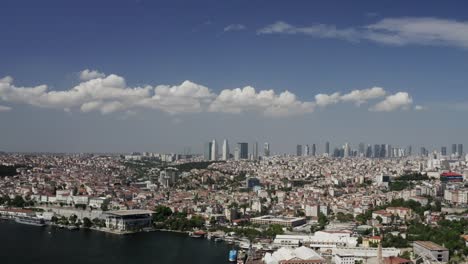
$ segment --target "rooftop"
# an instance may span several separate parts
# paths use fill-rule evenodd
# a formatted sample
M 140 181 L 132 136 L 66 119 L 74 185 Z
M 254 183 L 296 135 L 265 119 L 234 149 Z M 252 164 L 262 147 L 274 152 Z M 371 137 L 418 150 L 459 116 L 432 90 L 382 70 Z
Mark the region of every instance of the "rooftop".
M 105 212 L 105 214 L 119 216 L 139 215 L 151 214 L 155 213 L 153 211 L 147 210 L 117 210 L 115 211 L 111 211 Z
M 414 243 L 419 245 L 430 250 L 444 251 L 448 250 L 448 249 L 437 244 L 431 241 L 415 241 Z

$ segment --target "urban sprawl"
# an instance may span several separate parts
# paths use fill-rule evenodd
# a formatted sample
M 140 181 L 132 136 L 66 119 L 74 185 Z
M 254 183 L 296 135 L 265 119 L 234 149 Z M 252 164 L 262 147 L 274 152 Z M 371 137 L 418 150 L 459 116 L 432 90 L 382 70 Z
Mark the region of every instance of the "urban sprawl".
M 294 146 L 295 155 L 271 153 L 269 143 L 260 144 L 238 143 L 230 145 L 226 139 L 220 144 L 215 140 L 205 143 L 202 155 L 182 154 L 135 153 L 129 154 L 82 154 L 0 153 L 0 219 L 33 225 L 74 230 L 79 228 L 124 235 L 137 232 L 161 230 L 166 231 L 185 232 L 193 238 L 211 239 L 215 242 L 233 244 L 228 260 L 239 263 L 291 264 L 322 263 L 353 264 L 358 263 L 468 263 L 468 156 L 464 153 L 462 143 L 434 150 L 422 148 L 417 153 L 410 147 L 400 148 L 385 144 L 368 145 L 361 143 L 354 147 L 348 144 L 332 149 L 330 143 L 321 144 L 321 153 L 316 144 Z

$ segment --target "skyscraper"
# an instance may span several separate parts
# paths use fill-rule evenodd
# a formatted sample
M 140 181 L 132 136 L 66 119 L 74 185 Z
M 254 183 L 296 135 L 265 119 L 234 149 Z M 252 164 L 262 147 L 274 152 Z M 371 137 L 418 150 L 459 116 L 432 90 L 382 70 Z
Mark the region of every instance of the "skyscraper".
M 302 145 L 299 145 L 299 143 L 296 147 L 296 156 L 302 156 Z
M 226 139 L 224 139 L 222 149 L 222 160 L 226 160 L 225 161 L 229 159 L 229 149 L 228 140 Z
M 358 152 L 359 156 L 366 156 L 364 155 L 365 153 L 365 144 L 361 142 L 360 144 L 359 142 Z
M 455 156 L 457 153 L 457 145 L 456 144 L 452 144 L 452 153 L 451 154 Z
M 253 160 L 258 160 L 258 142 L 254 142 L 252 148 L 252 156 Z
M 380 158 L 381 151 L 380 150 L 380 145 L 376 144 L 374 146 L 374 153 L 373 157 L 376 158 Z
M 316 148 L 316 144 L 312 144 L 312 148 L 311 153 L 312 156 L 316 156 L 317 149 Z
M 310 154 L 310 149 L 308 144 L 306 144 L 304 148 L 304 156 L 309 156 Z
M 462 157 L 464 153 L 463 152 L 463 144 L 458 144 L 458 156 L 461 157 Z
M 237 147 L 239 151 L 239 159 L 248 159 L 248 143 L 237 143 Z
M 367 146 L 366 154 L 365 157 L 370 158 L 372 157 L 372 147 L 369 143 Z
M 344 147 L 343 145 L 343 150 L 344 152 L 343 157 L 347 158 L 348 156 L 349 158 L 350 152 L 350 147 L 348 143 L 345 143 Z
M 443 146 L 442 148 L 441 146 L 441 154 L 442 156 L 446 156 L 447 154 L 447 147 Z
M 329 157 L 330 155 L 330 143 L 328 142 L 326 142 L 325 147 L 325 155 L 326 153 Z
M 204 149 L 204 158 L 205 160 L 209 160 L 211 159 L 212 143 L 213 142 L 207 142 L 206 144 L 205 142 Z
M 218 148 L 216 140 L 215 139 L 212 141 L 211 150 L 211 159 L 212 161 L 216 161 L 218 157 Z
M 270 155 L 270 146 L 268 142 L 265 142 L 264 145 L 264 155 L 265 157 L 269 157 Z

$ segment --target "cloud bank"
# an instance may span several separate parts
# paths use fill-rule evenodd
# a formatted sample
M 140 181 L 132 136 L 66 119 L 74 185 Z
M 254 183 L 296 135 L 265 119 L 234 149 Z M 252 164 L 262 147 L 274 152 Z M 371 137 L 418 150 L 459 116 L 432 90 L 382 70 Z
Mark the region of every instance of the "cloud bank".
M 382 44 L 398 46 L 412 45 L 453 46 L 463 48 L 468 48 L 468 22 L 454 20 L 429 17 L 416 18 L 412 17 L 406 17 L 402 18 L 384 18 L 375 23 L 358 27 L 338 28 L 334 25 L 320 24 L 316 24 L 308 26 L 297 26 L 289 24 L 283 21 L 279 21 L 256 30 L 258 34 L 301 34 L 319 38 L 323 38 L 340 39 L 355 42 L 366 40 Z
M 31 87 L 18 87 L 13 84 L 13 78 L 8 76 L 0 79 L 0 101 L 29 105 L 42 108 L 62 109 L 66 111 L 99 112 L 104 115 L 116 112 L 133 113 L 140 109 L 153 109 L 172 114 L 209 112 L 237 114 L 251 112 L 274 117 L 280 117 L 312 113 L 318 107 L 323 107 L 340 103 L 352 103 L 359 106 L 373 100 L 381 100 L 368 110 L 378 112 L 410 109 L 413 101 L 408 93 L 402 92 L 387 96 L 387 92 L 382 87 L 373 87 L 368 89 L 354 90 L 345 94 L 338 92 L 330 94 L 317 94 L 312 101 L 301 100 L 293 93 L 287 90 L 278 93 L 273 90 L 257 90 L 253 87 L 247 86 L 242 88 L 224 89 L 217 94 L 207 87 L 187 80 L 178 85 L 166 85 L 129 87 L 123 77 L 113 74 L 107 75 L 94 71 L 85 70 L 79 74 L 81 79 L 93 78 L 82 82 L 68 90 L 58 91 L 49 91 L 47 85 L 42 85 Z M 12 109 L 8 106 L 0 106 L 0 111 L 8 111 Z M 416 106 L 414 110 L 420 110 L 421 106 Z

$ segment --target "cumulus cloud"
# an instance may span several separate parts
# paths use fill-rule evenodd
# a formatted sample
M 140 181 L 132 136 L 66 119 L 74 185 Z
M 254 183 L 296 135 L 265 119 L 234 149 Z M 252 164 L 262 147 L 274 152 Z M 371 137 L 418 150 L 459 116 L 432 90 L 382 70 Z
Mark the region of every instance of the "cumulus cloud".
M 354 90 L 351 92 L 342 96 L 340 100 L 353 102 L 358 106 L 362 104 L 367 102 L 369 100 L 380 98 L 386 95 L 386 91 L 383 88 L 379 87 L 373 87 L 369 89 L 358 90 Z
M 383 112 L 388 112 L 397 110 L 402 109 L 407 111 L 413 102 L 412 98 L 410 96 L 407 92 L 398 92 L 398 93 L 388 96 L 382 101 L 376 104 L 369 109 L 370 111 Z
M 97 72 L 99 71 L 86 69 L 82 71 L 81 71 L 79 75 L 81 81 L 86 81 L 98 78 L 104 78 L 105 76 L 105 74 L 103 73 Z
M 375 23 L 366 25 L 340 29 L 334 25 L 316 24 L 309 26 L 295 26 L 282 21 L 276 22 L 258 30 L 257 34 L 301 34 L 321 38 L 328 38 L 341 39 L 355 42 L 365 40 L 388 45 L 395 45 L 400 46 L 413 44 L 422 45 L 447 46 L 454 46 L 464 48 L 468 48 L 468 22 L 429 17 L 416 18 L 414 17 L 404 17 L 402 18 L 385 18 L 380 20 Z
M 225 32 L 234 31 L 238 31 L 245 30 L 246 28 L 246 26 L 242 24 L 231 24 L 227 26 L 224 29 Z
M 247 86 L 243 88 L 229 89 L 223 90 L 210 105 L 209 111 L 214 112 L 238 113 L 252 111 L 261 113 L 270 116 L 283 116 L 313 112 L 315 104 L 312 102 L 302 102 L 297 99 L 296 95 L 288 91 L 277 94 L 272 90 L 264 90 L 257 92 L 252 86 Z
M 111 74 L 82 82 L 68 90 L 56 91 L 49 91 L 47 84 L 31 87 L 18 87 L 13 84 L 13 78 L 7 77 L 0 79 L 0 100 L 7 102 L 26 104 L 43 108 L 63 109 L 64 111 L 99 112 L 104 115 L 116 112 L 134 113 L 139 109 L 154 109 L 172 114 L 205 112 L 240 113 L 252 112 L 268 116 L 287 116 L 304 114 L 313 112 L 317 106 L 323 107 L 344 102 L 351 102 L 358 106 L 369 101 L 385 97 L 387 93 L 382 87 L 373 87 L 368 89 L 356 90 L 346 93 L 317 94 L 312 100 L 301 100 L 293 93 L 289 91 L 276 92 L 272 90 L 257 90 L 250 86 L 232 89 L 225 89 L 217 93 L 202 85 L 187 80 L 178 85 L 165 85 L 134 87 L 128 86 L 124 78 L 115 74 Z M 371 107 L 371 111 L 391 111 L 401 109 L 409 109 L 412 100 L 408 93 L 402 92 L 388 96 L 384 100 Z M 0 107 L 0 111 L 8 111 L 10 107 Z M 417 105 L 414 110 L 422 110 Z
M 315 97 L 316 102 L 318 106 L 324 107 L 329 105 L 338 103 L 341 99 L 341 94 L 338 92 L 328 95 L 329 94 L 317 94 Z
M 13 108 L 6 106 L 0 105 L 0 112 L 6 112 L 11 110 Z

